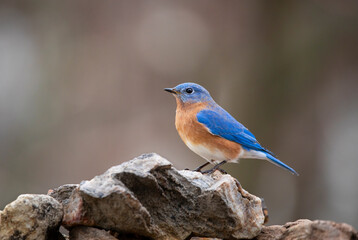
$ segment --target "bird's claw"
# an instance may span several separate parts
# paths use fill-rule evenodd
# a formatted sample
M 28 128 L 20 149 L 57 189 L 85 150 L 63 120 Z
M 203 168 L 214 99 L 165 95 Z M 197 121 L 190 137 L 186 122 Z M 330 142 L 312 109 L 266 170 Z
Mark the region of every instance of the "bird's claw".
M 186 170 L 195 172 L 199 172 L 201 173 L 203 172 L 199 169 L 194 169 L 192 170 L 188 168 L 183 169 Z
M 200 173 L 204 174 L 210 174 L 214 172 L 215 171 L 211 169 L 209 170 L 207 170 Z
M 211 174 L 217 170 L 221 172 L 223 174 L 229 174 L 224 170 L 219 168 L 217 169 L 211 169 L 201 172 L 203 174 Z
M 223 174 L 228 174 L 225 170 L 218 168 L 220 169 L 216 169 L 218 170 Z

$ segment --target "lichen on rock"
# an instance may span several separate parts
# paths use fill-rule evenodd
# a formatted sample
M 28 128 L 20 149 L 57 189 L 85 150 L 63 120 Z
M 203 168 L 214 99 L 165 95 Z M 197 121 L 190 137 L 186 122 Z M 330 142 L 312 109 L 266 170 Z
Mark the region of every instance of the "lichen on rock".
M 19 196 L 16 200 L 6 206 L 0 214 L 0 240 L 15 239 L 37 240 L 55 238 L 58 233 L 58 229 L 61 223 L 63 212 L 62 205 L 56 200 L 50 196 L 38 194 L 24 194 Z

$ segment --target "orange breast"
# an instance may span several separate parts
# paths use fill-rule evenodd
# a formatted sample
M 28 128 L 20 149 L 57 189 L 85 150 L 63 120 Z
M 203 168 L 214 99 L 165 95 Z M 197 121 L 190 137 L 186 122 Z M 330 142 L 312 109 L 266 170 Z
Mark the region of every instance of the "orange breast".
M 195 152 L 192 146 L 195 145 L 204 147 L 214 153 L 220 152 L 220 155 L 223 155 L 225 159 L 206 159 L 217 161 L 226 160 L 228 161 L 237 160 L 242 149 L 241 145 L 235 142 L 228 140 L 216 135 L 211 134 L 207 128 L 202 124 L 197 121 L 196 114 L 201 110 L 207 106 L 207 103 L 197 103 L 185 104 L 177 100 L 176 118 L 175 122 L 177 130 L 181 138 L 186 144 L 190 148 Z M 214 157 L 218 154 L 213 154 L 210 156 Z M 203 156 L 201 157 L 208 158 Z

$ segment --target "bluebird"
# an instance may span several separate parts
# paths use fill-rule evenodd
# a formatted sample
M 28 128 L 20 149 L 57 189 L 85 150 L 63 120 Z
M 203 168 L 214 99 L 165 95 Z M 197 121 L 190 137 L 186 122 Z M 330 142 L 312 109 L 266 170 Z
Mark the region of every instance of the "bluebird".
M 219 167 L 228 162 L 237 162 L 242 158 L 251 158 L 267 160 L 272 163 L 289 171 L 295 175 L 299 175 L 294 169 L 277 159 L 273 153 L 260 145 L 253 134 L 226 111 L 216 103 L 205 88 L 195 83 L 183 83 L 173 88 L 165 88 L 164 90 L 171 93 L 175 96 L 177 105 L 175 121 L 176 128 L 181 138 L 188 147 L 194 152 L 208 161 L 194 170 L 199 171 L 210 163 L 215 165 L 210 169 L 202 173 L 211 173 L 217 170 L 221 170 Z

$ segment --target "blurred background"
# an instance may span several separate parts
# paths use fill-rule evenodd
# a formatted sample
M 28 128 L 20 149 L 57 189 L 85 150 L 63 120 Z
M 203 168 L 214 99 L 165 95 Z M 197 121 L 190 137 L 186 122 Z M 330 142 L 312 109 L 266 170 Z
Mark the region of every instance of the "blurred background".
M 102 173 L 110 167 L 131 159 L 143 153 L 156 152 L 171 161 L 177 169 L 197 167 L 205 161 L 190 151 L 179 138 L 174 126 L 175 106 L 174 98 L 162 89 L 189 81 L 199 83 L 210 91 L 214 99 L 254 133 L 262 145 L 276 153 L 280 159 L 301 173 L 298 178 L 267 162 L 258 160 L 242 160 L 240 164 L 228 164 L 223 168 L 238 179 L 246 190 L 265 199 L 270 213 L 270 224 L 280 224 L 300 218 L 325 219 L 348 223 L 358 228 L 358 83 L 358 1 L 315 0 L 311 1 L 214 1 L 208 0 L 186 1 L 138 0 L 116 1 L 24 1 L 8 1 L 0 0 L 0 209 L 23 193 L 46 193 L 48 189 L 68 183 L 76 183 Z

